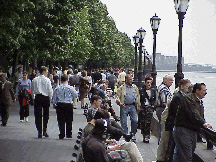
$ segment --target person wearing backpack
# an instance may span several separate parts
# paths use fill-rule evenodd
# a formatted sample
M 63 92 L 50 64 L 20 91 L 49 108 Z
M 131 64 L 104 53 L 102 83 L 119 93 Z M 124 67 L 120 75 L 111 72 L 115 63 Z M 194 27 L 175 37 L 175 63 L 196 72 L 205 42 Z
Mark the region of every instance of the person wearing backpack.
M 20 107 L 20 112 L 19 110 L 20 118 L 20 122 L 28 122 L 29 110 L 29 102 L 27 100 L 28 97 L 27 96 L 25 90 L 29 90 L 28 91 L 31 95 L 31 81 L 32 80 L 28 79 L 28 75 L 27 72 L 23 72 L 23 79 L 19 79 L 16 89 L 16 95 L 18 99 Z

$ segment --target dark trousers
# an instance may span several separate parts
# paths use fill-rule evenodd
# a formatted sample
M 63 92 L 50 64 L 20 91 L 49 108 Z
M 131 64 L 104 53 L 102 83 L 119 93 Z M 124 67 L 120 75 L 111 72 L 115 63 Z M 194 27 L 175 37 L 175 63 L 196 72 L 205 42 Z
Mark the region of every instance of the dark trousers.
M 19 96 L 19 100 L 20 110 L 19 112 L 20 116 L 20 120 L 24 120 L 24 117 L 28 117 L 29 115 L 29 104 L 27 104 L 23 106 L 23 98 Z
M 179 161 L 184 162 L 192 162 L 193 160 L 193 156 L 196 146 L 197 136 L 197 132 L 195 132 L 189 129 L 182 127 L 174 127 L 173 135 L 177 149 L 177 152 L 179 157 Z M 176 161 L 175 159 L 174 157 L 174 161 Z
M 138 123 L 140 124 L 141 134 L 143 134 L 144 137 L 146 137 L 150 138 L 151 122 L 153 115 L 153 108 L 149 106 L 144 106 L 146 107 L 141 107 L 140 111 L 138 115 Z
M 69 103 L 58 103 L 56 108 L 57 118 L 60 134 L 59 136 L 61 137 L 65 137 L 65 123 L 66 125 L 66 134 L 67 136 L 71 136 L 72 134 L 72 129 L 73 113 L 73 105 Z
M 47 126 L 49 118 L 49 114 L 50 100 L 48 96 L 38 95 L 36 95 L 34 102 L 34 109 L 35 121 L 36 127 L 38 131 L 39 134 L 42 134 L 42 116 L 43 118 L 43 132 L 45 133 L 47 130 Z
M 5 125 L 6 125 L 9 117 L 9 112 L 10 104 L 4 103 L 5 102 L 0 102 L 0 111 L 2 120 L 2 124 Z

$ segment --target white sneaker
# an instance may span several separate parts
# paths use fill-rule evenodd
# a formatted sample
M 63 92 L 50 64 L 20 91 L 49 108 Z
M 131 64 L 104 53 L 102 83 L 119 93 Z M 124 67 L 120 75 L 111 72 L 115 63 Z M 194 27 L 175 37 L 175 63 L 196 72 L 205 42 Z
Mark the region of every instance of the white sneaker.
M 24 120 L 20 120 L 20 122 L 24 122 Z
M 28 122 L 28 117 L 25 117 L 25 121 Z

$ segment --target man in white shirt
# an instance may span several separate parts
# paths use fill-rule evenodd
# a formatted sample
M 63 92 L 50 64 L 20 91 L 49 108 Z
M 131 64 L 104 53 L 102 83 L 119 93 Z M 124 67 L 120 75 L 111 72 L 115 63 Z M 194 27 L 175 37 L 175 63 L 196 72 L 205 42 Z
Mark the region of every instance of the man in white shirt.
M 40 69 L 40 75 L 32 80 L 32 93 L 35 97 L 34 104 L 34 109 L 35 121 L 36 127 L 38 131 L 38 138 L 42 138 L 42 136 L 49 137 L 49 136 L 47 133 L 47 126 L 49 118 L 49 114 L 50 100 L 52 99 L 53 91 L 50 79 L 46 77 L 48 73 L 48 69 L 45 67 L 43 65 Z M 42 132 L 42 115 L 43 117 L 43 135 Z M 42 113 L 43 111 L 43 115 Z
M 120 69 L 120 72 L 118 76 L 118 87 L 120 87 L 123 83 L 124 85 L 125 80 L 126 72 L 125 74 L 124 69 Z
M 101 72 L 103 82 L 107 81 L 106 80 L 106 75 L 102 69 Z

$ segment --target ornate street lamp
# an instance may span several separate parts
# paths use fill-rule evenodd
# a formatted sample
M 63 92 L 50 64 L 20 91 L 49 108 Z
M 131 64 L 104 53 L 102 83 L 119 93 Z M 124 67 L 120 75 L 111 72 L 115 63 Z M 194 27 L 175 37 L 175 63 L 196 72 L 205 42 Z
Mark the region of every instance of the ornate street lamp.
M 157 17 L 155 12 L 155 17 L 154 15 L 151 19 L 150 17 L 150 22 L 154 37 L 153 46 L 153 62 L 151 75 L 153 79 L 152 88 L 156 88 L 156 78 L 157 74 L 155 61 L 156 53 L 156 35 L 159 27 L 160 21 L 161 19 Z
M 142 72 L 143 74 L 142 67 L 142 48 L 139 48 L 139 60 L 138 75 L 138 87 L 141 88 L 142 86 L 142 78 L 143 80 L 142 75 L 143 77 Z M 142 47 L 143 40 L 146 34 L 146 31 L 144 29 L 140 28 L 141 29 L 137 30 L 137 33 L 139 37 L 139 47 Z
M 136 34 L 137 35 L 133 36 L 133 40 L 135 45 L 135 62 L 134 75 L 134 80 L 136 83 L 137 79 L 137 48 L 139 40 L 139 36 Z
M 182 31 L 184 15 L 185 15 L 188 8 L 188 6 L 189 0 L 174 0 L 175 8 L 177 15 L 178 13 L 179 25 L 179 32 L 178 49 L 178 58 L 177 69 L 177 73 L 175 75 L 175 86 L 177 89 L 179 81 L 184 78 L 184 74 L 182 72 Z

